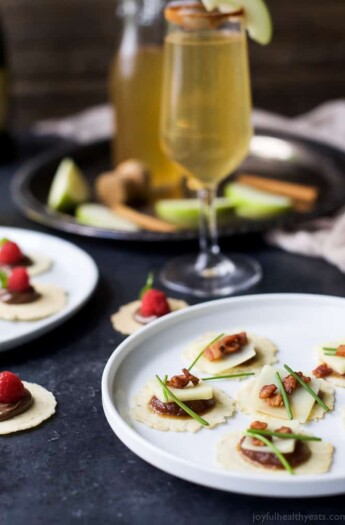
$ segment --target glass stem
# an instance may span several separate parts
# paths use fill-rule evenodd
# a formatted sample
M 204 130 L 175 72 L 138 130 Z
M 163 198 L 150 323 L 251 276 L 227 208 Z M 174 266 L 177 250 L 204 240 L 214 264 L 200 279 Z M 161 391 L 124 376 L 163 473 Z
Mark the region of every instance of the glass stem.
M 200 254 L 197 263 L 197 269 L 200 271 L 211 269 L 218 261 L 218 257 L 220 253 L 220 249 L 218 245 L 217 224 L 215 203 L 216 193 L 216 187 L 207 187 L 199 190 L 198 194 L 200 201 Z

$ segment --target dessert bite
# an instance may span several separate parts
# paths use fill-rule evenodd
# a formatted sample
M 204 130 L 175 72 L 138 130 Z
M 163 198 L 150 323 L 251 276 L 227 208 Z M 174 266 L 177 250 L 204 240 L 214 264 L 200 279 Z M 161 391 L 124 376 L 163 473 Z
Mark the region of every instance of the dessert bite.
M 201 353 L 196 365 L 197 369 L 201 372 L 214 375 L 221 374 L 240 374 L 246 372 L 254 372 L 261 369 L 266 364 L 271 364 L 275 363 L 277 350 L 276 346 L 268 339 L 241 330 L 224 333 L 215 338 L 216 333 L 208 333 L 203 335 L 196 341 L 187 347 L 184 353 L 184 357 L 189 360 L 193 359 Z
M 56 401 L 52 393 L 51 393 L 41 386 L 36 384 L 26 382 L 22 382 L 18 375 L 8 371 L 4 371 L 0 373 L 0 435 L 8 434 L 36 427 L 55 413 Z
M 140 292 L 139 299 L 121 307 L 111 318 L 114 329 L 125 335 L 130 335 L 144 326 L 167 314 L 187 307 L 189 305 L 184 301 L 171 298 L 168 298 L 164 292 L 153 288 L 153 284 L 154 276 L 151 272 L 144 287 Z
M 237 407 L 246 414 L 253 414 L 257 417 L 263 415 L 269 418 L 288 420 L 296 420 L 302 423 L 323 417 L 325 413 L 333 410 L 334 402 L 334 388 L 325 381 L 305 375 L 301 372 L 296 372 L 285 364 L 283 369 L 277 369 L 272 366 L 266 365 L 256 377 L 239 390 L 237 397 Z
M 58 312 L 64 308 L 67 300 L 65 291 L 59 287 L 51 284 L 41 283 L 32 284 L 26 268 L 20 267 L 16 267 L 8 275 L 0 271 L 0 319 L 11 321 L 30 321 L 44 318 L 52 315 Z
M 218 444 L 216 455 L 218 464 L 226 469 L 246 472 L 250 471 L 286 474 L 316 474 L 323 473 L 329 470 L 333 454 L 333 446 L 317 437 L 300 432 L 298 425 L 294 422 L 283 425 L 278 421 L 268 423 L 261 420 L 256 420 L 251 423 L 249 428 L 243 432 L 235 432 L 225 435 Z
M 183 369 L 182 374 L 173 376 L 169 379 L 166 375 L 163 379 L 158 376 L 147 384 L 134 398 L 131 413 L 135 420 L 141 422 L 154 429 L 164 431 L 187 432 L 195 432 L 203 428 L 211 428 L 223 422 L 234 413 L 234 403 L 230 397 L 194 375 L 188 369 Z
M 40 254 L 34 253 L 24 253 L 18 244 L 8 239 L 2 239 L 0 242 L 0 270 L 7 272 L 9 272 L 13 269 L 19 267 L 25 267 L 29 275 L 32 276 L 38 275 L 50 269 L 52 265 L 51 259 Z
M 345 388 L 345 340 L 337 340 L 323 345 L 316 348 L 316 354 L 320 364 L 313 370 L 314 377 L 327 380 L 334 385 L 340 387 Z

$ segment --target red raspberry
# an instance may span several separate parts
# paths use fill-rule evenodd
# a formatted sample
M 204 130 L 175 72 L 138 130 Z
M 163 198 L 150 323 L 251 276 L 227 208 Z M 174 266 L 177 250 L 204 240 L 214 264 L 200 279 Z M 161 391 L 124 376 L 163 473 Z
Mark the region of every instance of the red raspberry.
M 7 287 L 8 290 L 14 292 L 23 292 L 27 291 L 30 287 L 30 282 L 28 274 L 26 269 L 22 267 L 14 268 L 8 278 Z
M 8 371 L 0 372 L 0 403 L 15 403 L 22 399 L 24 395 L 24 386 L 22 382 L 18 376 L 13 373 Z
M 140 310 L 140 314 L 145 317 L 154 316 L 159 317 L 169 313 L 171 311 L 165 293 L 161 291 L 154 289 L 149 290 L 143 295 Z
M 11 241 L 5 241 L 0 248 L 0 264 L 6 265 L 10 265 L 15 264 L 21 260 L 23 256 L 22 252 L 17 244 Z

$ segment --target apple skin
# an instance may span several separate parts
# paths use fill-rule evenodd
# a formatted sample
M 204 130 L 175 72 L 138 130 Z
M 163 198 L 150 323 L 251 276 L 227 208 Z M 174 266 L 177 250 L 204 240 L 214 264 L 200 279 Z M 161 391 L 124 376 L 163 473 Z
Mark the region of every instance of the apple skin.
M 198 199 L 165 199 L 158 201 L 155 205 L 155 213 L 159 218 L 179 227 L 195 229 L 198 228 L 200 215 L 200 204 Z M 215 202 L 216 206 L 218 223 L 221 223 L 233 215 L 233 205 L 229 199 L 225 198 L 217 198 Z
M 290 198 L 281 196 L 255 189 L 240 183 L 231 183 L 226 186 L 224 191 L 225 195 L 235 207 L 236 215 L 243 218 L 254 219 L 269 218 L 286 212 L 291 210 L 293 204 Z

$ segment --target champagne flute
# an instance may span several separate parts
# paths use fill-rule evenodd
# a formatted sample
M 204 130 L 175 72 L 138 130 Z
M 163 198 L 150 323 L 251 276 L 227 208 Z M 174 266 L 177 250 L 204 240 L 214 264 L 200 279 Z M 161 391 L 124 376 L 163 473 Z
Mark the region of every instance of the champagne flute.
M 217 187 L 220 181 L 237 168 L 247 154 L 252 134 L 251 119 L 251 98 L 246 36 L 241 11 L 225 14 L 217 11 L 207 12 L 199 2 L 172 2 L 166 7 L 165 16 L 168 22 L 168 29 L 165 41 L 163 87 L 161 115 L 161 135 L 162 147 L 170 159 L 184 170 L 199 188 L 198 193 L 201 205 L 200 232 L 200 253 L 197 257 L 183 256 L 171 260 L 162 270 L 161 279 L 166 286 L 174 290 L 202 297 L 228 295 L 252 286 L 261 279 L 261 267 L 253 259 L 240 255 L 225 256 L 220 252 L 217 236 L 215 201 Z

